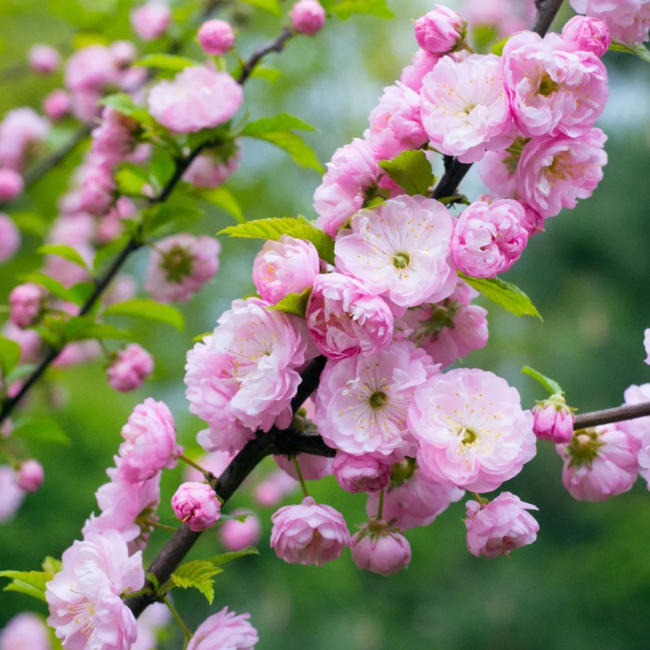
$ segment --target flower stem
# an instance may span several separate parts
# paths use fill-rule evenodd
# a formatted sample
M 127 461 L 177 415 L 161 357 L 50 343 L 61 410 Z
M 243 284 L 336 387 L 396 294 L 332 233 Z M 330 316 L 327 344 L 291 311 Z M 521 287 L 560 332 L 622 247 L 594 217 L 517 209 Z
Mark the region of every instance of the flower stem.
M 305 497 L 309 497 L 309 495 L 305 481 L 302 474 L 297 456 L 293 456 L 293 461 L 296 468 L 297 473 L 302 490 Z
M 384 497 L 385 493 L 385 489 L 383 487 L 380 491 L 379 500 L 378 506 L 377 517 L 378 520 L 382 520 L 383 514 Z
M 202 467 L 189 458 L 184 455 L 180 455 L 178 458 L 184 462 L 197 470 L 203 474 L 205 478 L 209 480 L 212 473 Z
M 163 524 L 156 522 L 151 522 L 150 520 L 149 525 L 154 528 L 167 531 L 176 532 L 178 529 L 175 527 Z
M 185 636 L 186 641 L 184 647 L 186 648 L 189 641 L 193 636 L 191 632 L 187 626 L 182 619 L 180 615 L 169 599 L 168 597 L 164 597 L 163 601 L 170 611 L 172 615 L 183 632 Z

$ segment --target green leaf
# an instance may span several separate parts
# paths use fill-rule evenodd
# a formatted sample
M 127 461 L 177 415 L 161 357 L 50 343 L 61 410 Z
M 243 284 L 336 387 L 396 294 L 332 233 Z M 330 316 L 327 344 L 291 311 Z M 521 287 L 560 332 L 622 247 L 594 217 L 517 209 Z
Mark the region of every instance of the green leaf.
M 12 432 L 12 436 L 24 438 L 30 440 L 50 442 L 63 445 L 70 445 L 71 441 L 65 432 L 55 420 L 46 416 L 31 416 L 17 422 Z
M 10 339 L 0 336 L 0 378 L 7 378 L 18 364 L 21 356 L 21 348 L 19 344 Z
M 53 577 L 57 573 L 62 570 L 62 561 L 50 556 L 47 556 L 42 564 L 43 571 Z
M 503 50 L 506 44 L 510 37 L 509 36 L 502 39 L 496 43 L 492 46 L 492 53 L 497 55 L 498 56 L 502 56 Z
M 220 208 L 228 213 L 232 216 L 240 223 L 245 223 L 246 221 L 240 205 L 230 191 L 224 187 L 216 187 L 218 188 L 208 189 L 197 194 L 200 198 Z
M 60 244 L 47 244 L 40 247 L 37 251 L 39 254 L 46 255 L 52 255 L 61 257 L 87 270 L 88 268 L 86 263 L 79 253 L 73 248 L 69 246 Z
M 70 290 L 66 288 L 57 281 L 41 272 L 36 271 L 20 277 L 22 282 L 31 282 L 44 287 L 54 296 L 68 302 L 74 302 L 78 304 L 75 297 Z
M 637 56 L 646 62 L 650 63 L 650 51 L 646 46 L 642 44 L 638 44 L 633 46 L 628 46 L 621 43 L 616 42 L 612 42 L 609 49 L 613 51 L 625 52 L 626 53 L 633 54 Z
M 249 221 L 243 224 L 228 227 L 217 234 L 227 234 L 232 237 L 272 240 L 277 241 L 281 235 L 285 234 L 300 239 L 310 241 L 316 248 L 321 259 L 331 264 L 334 264 L 334 240 L 328 235 L 315 227 L 302 216 L 297 218 L 288 217 L 264 219 Z
M 437 200 L 444 205 L 449 205 L 455 203 L 461 203 L 465 205 L 471 205 L 470 201 L 463 195 L 453 195 L 455 196 L 442 197 Z
M 145 228 L 147 232 L 151 234 L 156 232 L 166 225 L 180 221 L 194 221 L 201 219 L 205 216 L 205 211 L 198 206 L 196 200 L 192 197 L 176 194 L 163 204 L 158 204 L 151 209 L 154 211 L 148 214 L 152 215 L 149 223 L 145 223 Z
M 180 56 L 161 53 L 147 55 L 132 64 L 138 66 L 166 70 L 174 72 L 179 72 L 186 68 L 200 64 L 190 59 Z
M 263 79 L 268 82 L 272 84 L 276 82 L 279 78 L 283 76 L 283 72 L 277 69 L 265 66 L 256 66 L 253 70 L 250 76 L 252 78 L 258 78 Z
M 51 578 L 50 574 L 36 571 L 24 572 L 7 570 L 5 571 L 0 571 L 0 577 L 8 578 L 12 581 L 9 585 L 5 586 L 4 591 L 11 591 L 25 594 L 45 602 L 45 585 Z
M 281 4 L 280 6 L 279 0 L 240 0 L 240 1 L 251 5 L 266 11 L 276 17 L 281 17 L 282 13 Z
M 115 175 L 115 180 L 117 184 L 120 194 L 134 196 L 138 197 L 142 195 L 144 186 L 151 185 L 151 179 L 147 170 L 132 163 L 122 163 Z
M 91 339 L 110 340 L 138 341 L 138 338 L 133 333 L 127 330 L 120 329 L 112 325 L 104 323 L 96 323 L 92 317 L 72 317 L 66 324 L 64 330 L 66 341 L 78 341 Z
M 559 384 L 559 383 L 528 366 L 524 366 L 521 371 L 524 374 L 529 375 L 545 387 L 551 395 L 556 394 L 563 394 L 564 392 Z
M 228 552 L 208 558 L 208 561 L 214 565 L 219 566 L 246 556 L 255 555 L 259 555 L 258 549 L 254 547 L 248 547 L 239 551 L 233 552 Z
M 481 279 L 469 277 L 462 273 L 458 275 L 464 279 L 467 283 L 486 297 L 515 315 L 519 317 L 526 315 L 535 316 L 542 320 L 541 316 L 529 297 L 515 285 L 506 281 L 496 278 Z
M 426 195 L 433 184 L 434 178 L 431 165 L 423 151 L 419 150 L 406 151 L 389 161 L 381 161 L 379 165 L 389 176 L 393 180 L 411 195 Z
M 203 341 L 207 336 L 211 336 L 214 332 L 205 332 L 207 333 L 200 334 L 194 337 L 193 336 L 192 342 L 194 343 L 198 343 Z
M 180 311 L 171 305 L 162 304 L 150 299 L 133 299 L 109 306 L 105 311 L 105 315 L 115 315 L 139 317 L 171 325 L 177 329 L 182 331 L 184 328 L 184 318 Z
M 180 566 L 171 576 L 170 581 L 174 586 L 184 588 L 196 588 L 204 595 L 211 605 L 214 598 L 214 582 L 213 577 L 223 571 L 208 560 L 194 560 L 186 563 Z
M 304 318 L 306 314 L 306 310 L 309 299 L 313 289 L 309 286 L 305 291 L 300 294 L 294 293 L 289 294 L 276 304 L 268 307 L 267 309 L 281 311 L 287 313 L 296 315 Z
M 341 19 L 346 20 L 352 16 L 358 14 L 370 15 L 382 18 L 392 18 L 395 16 L 388 6 L 386 0 L 345 0 L 334 5 L 329 8 L 330 12 L 336 15 Z
M 125 93 L 118 93 L 107 96 L 98 102 L 101 105 L 108 106 L 146 126 L 151 126 L 156 124 L 155 120 L 148 112 L 146 108 L 135 103 L 131 96 Z
M 316 131 L 315 127 L 306 122 L 300 118 L 286 113 L 282 113 L 273 117 L 267 117 L 251 122 L 245 126 L 240 135 L 253 137 L 268 133 L 273 133 L 289 131 L 293 130 Z
M 325 171 L 312 148 L 304 141 L 302 137 L 294 133 L 288 132 L 272 132 L 249 136 L 268 142 L 287 152 L 295 163 L 303 167 L 313 169 L 321 173 Z
M 46 234 L 49 228 L 48 223 L 39 215 L 35 213 L 24 212 L 22 213 L 13 213 L 12 218 L 15 224 L 22 232 L 38 236 L 42 236 Z

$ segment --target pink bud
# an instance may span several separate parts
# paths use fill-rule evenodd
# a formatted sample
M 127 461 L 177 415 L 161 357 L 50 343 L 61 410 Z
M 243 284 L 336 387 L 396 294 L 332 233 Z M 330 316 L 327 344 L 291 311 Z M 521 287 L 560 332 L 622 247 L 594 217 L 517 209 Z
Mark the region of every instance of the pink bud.
M 60 64 L 61 59 L 60 55 L 56 49 L 47 45 L 35 45 L 29 50 L 28 57 L 30 66 L 37 74 L 48 75 L 56 71 Z
M 23 179 L 19 173 L 11 169 L 0 169 L 0 203 L 4 202 L 8 202 L 13 200 L 22 194 L 24 187 Z
M 57 121 L 62 119 L 71 111 L 72 102 L 70 97 L 67 92 L 61 89 L 58 89 L 53 91 L 45 97 L 43 104 L 43 110 L 46 116 L 53 121 Z
M 10 318 L 13 323 L 22 329 L 26 328 L 33 324 L 38 318 L 41 312 L 44 293 L 42 288 L 38 285 L 31 283 L 26 283 L 17 286 L 12 290 L 9 296 L 10 312 Z
M 131 23 L 134 30 L 143 41 L 151 41 L 157 39 L 165 33 L 171 21 L 171 11 L 169 7 L 161 2 L 151 2 L 140 7 L 132 12 L 131 17 Z
M 128 67 L 136 58 L 138 54 L 136 46 L 131 41 L 117 41 L 112 43 L 109 49 L 114 61 L 115 65 L 120 68 Z
M 548 440 L 558 444 L 565 444 L 570 442 L 572 438 L 575 419 L 572 409 L 567 404 L 562 394 L 556 394 L 545 400 L 540 402 L 533 408 L 534 418 L 533 431 L 540 440 Z
M 351 546 L 352 559 L 359 568 L 384 576 L 389 576 L 408 566 L 411 560 L 411 550 L 410 545 L 404 535 L 396 529 L 391 529 L 383 522 L 373 522 L 364 527 L 353 536 Z M 380 529 L 375 528 L 384 524 Z
M 239 551 L 247 547 L 257 544 L 261 535 L 261 525 L 257 516 L 249 512 L 240 510 L 231 513 L 236 516 L 241 515 L 247 515 L 245 521 L 229 520 L 223 523 L 218 530 L 218 534 L 222 543 L 227 550 L 233 552 Z
M 118 352 L 116 357 L 112 362 L 107 372 L 109 385 L 115 390 L 119 392 L 129 392 L 135 390 L 141 386 L 146 378 L 154 371 L 154 362 L 151 354 L 137 344 L 131 344 Z
M 376 492 L 386 487 L 390 481 L 391 471 L 391 466 L 370 455 L 355 456 L 339 451 L 334 459 L 332 467 L 338 483 L 345 490 L 352 493 L 367 492 Z
M 213 489 L 207 483 L 187 482 L 181 485 L 172 498 L 171 504 L 177 518 L 181 521 L 187 523 L 192 531 L 201 532 L 213 526 L 220 517 L 220 503 Z
M 466 23 L 459 14 L 448 8 L 437 4 L 433 10 L 417 20 L 415 24 L 415 37 L 420 47 L 432 54 L 441 56 L 457 50 L 463 43 L 466 31 Z
M 326 14 L 325 10 L 317 0 L 300 0 L 293 5 L 290 15 L 292 25 L 295 31 L 304 35 L 315 35 L 323 28 L 326 18 Z
M 14 255 L 19 248 L 21 243 L 21 237 L 20 232 L 10 217 L 0 212 L 0 263 L 7 261 Z M 1 175 L 2 170 L 0 170 Z
M 588 16 L 575 16 L 567 22 L 562 31 L 562 38 L 568 43 L 572 44 L 579 50 L 592 53 L 601 58 L 609 48 L 611 44 L 611 38 L 610 31 L 606 23 L 596 18 Z
M 16 484 L 24 491 L 32 493 L 38 491 L 42 484 L 44 479 L 44 473 L 42 465 L 37 461 L 33 459 L 29 459 L 22 464 L 16 476 Z
M 199 30 L 197 35 L 199 43 L 202 48 L 208 55 L 221 56 L 225 54 L 232 48 L 235 40 L 235 35 L 231 26 L 227 21 L 216 20 L 210 20 L 204 23 Z

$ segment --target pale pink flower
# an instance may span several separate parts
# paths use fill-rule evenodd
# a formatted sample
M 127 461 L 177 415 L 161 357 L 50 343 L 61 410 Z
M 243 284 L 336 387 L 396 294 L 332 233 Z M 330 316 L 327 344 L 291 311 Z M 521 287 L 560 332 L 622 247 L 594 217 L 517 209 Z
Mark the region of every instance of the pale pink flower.
M 332 468 L 338 484 L 349 493 L 370 492 L 376 492 L 387 487 L 391 477 L 391 465 L 383 462 L 378 458 L 367 454 L 361 455 L 352 455 L 339 451 L 333 461 Z
M 301 504 L 288 506 L 279 509 L 271 518 L 273 525 L 270 543 L 277 555 L 287 563 L 310 564 L 320 566 L 339 557 L 343 549 L 350 545 L 350 537 L 347 526 L 341 514 L 330 506 L 317 504 L 312 497 L 305 497 Z
M 607 164 L 607 154 L 603 148 L 607 137 L 602 130 L 596 128 L 577 138 L 571 138 L 567 136 L 538 138 L 532 140 L 525 145 L 516 172 L 517 195 L 540 215 L 545 218 L 557 216 L 562 208 L 575 209 L 578 199 L 590 198 L 603 176 L 603 166 Z
M 221 505 L 212 487 L 204 482 L 185 482 L 178 488 L 171 501 L 172 507 L 177 518 L 181 521 L 188 524 L 192 531 L 199 532 L 206 530 L 214 525 L 221 515 L 220 511 Z
M 371 454 L 380 458 L 387 457 L 400 459 L 414 452 L 414 441 L 407 423 L 407 413 L 417 387 L 425 383 L 438 369 L 423 350 L 417 350 L 410 341 L 394 342 L 382 353 L 328 362 L 322 375 L 316 401 L 319 430 L 327 445 L 354 455 Z
M 11 619 L 0 633 L 0 650 L 50 650 L 51 646 L 48 629 L 42 619 L 31 613 L 21 613 Z
M 521 151 L 519 150 L 517 156 L 510 152 L 514 148 L 514 144 L 513 147 L 499 152 L 487 152 L 485 156 L 478 164 L 478 169 L 480 178 L 483 183 L 496 198 L 505 198 L 514 199 L 516 195 L 516 185 L 515 174 Z
M 218 72 L 204 66 L 193 66 L 185 69 L 170 81 L 161 81 L 151 89 L 148 99 L 148 107 L 151 114 L 157 121 L 174 133 L 189 133 L 215 127 L 231 119 L 238 110 L 243 100 L 243 92 L 241 86 L 227 72 Z
M 44 479 L 44 471 L 42 465 L 34 459 L 29 459 L 21 464 L 16 476 L 16 482 L 19 488 L 29 493 L 37 492 L 40 488 Z
M 46 96 L 43 102 L 43 112 L 51 121 L 59 121 L 69 114 L 72 105 L 70 95 L 65 91 L 61 89 L 56 89 Z
M 326 12 L 322 5 L 316 0 L 299 0 L 293 6 L 290 13 L 290 17 L 292 26 L 295 31 L 301 34 L 311 36 L 317 34 L 324 26 L 326 19 Z
M 394 317 L 389 307 L 383 299 L 373 294 L 362 282 L 338 273 L 317 275 L 313 283 L 313 290 L 308 303 L 306 315 L 308 330 L 321 353 L 331 359 L 342 359 L 361 354 L 376 354 L 386 349 L 392 341 Z
M 432 522 L 453 503 L 459 501 L 465 492 L 455 487 L 445 486 L 429 478 L 420 468 L 413 468 L 408 459 L 402 463 L 406 468 L 406 478 L 395 482 L 385 493 L 381 518 L 404 530 L 428 525 Z M 369 493 L 366 505 L 366 511 L 369 517 L 378 516 L 379 492 Z
M 48 603 L 50 615 L 47 621 L 66 650 L 83 650 L 89 648 L 100 648 L 104 650 L 129 650 L 137 637 L 137 625 L 133 614 L 120 598 L 121 593 L 142 589 L 145 580 L 141 551 L 129 556 L 126 543 L 115 530 L 107 530 L 101 535 L 91 532 L 83 542 L 76 541 L 62 554 L 63 567 L 46 586 L 45 597 Z
M 533 409 L 534 419 L 533 429 L 536 436 L 541 440 L 547 440 L 557 444 L 561 444 L 570 442 L 573 436 L 575 417 L 572 410 L 567 404 L 563 394 L 554 394 L 550 398 L 537 403 Z
M 11 321 L 20 328 L 26 328 L 36 322 L 42 310 L 45 293 L 42 287 L 33 283 L 27 283 L 16 286 L 9 295 L 10 317 Z
M 470 552 L 477 557 L 482 556 L 493 558 L 509 553 L 513 550 L 531 544 L 536 540 L 539 529 L 539 524 L 526 510 L 539 510 L 536 506 L 523 502 L 515 495 L 509 492 L 504 492 L 488 503 L 484 504 L 473 500 L 467 502 L 467 516 L 465 523 L 467 530 L 467 545 Z
M 24 189 L 24 182 L 22 176 L 16 171 L 12 169 L 0 169 L 0 203 L 12 201 L 20 196 Z
M 2 331 L 2 335 L 18 343 L 21 348 L 21 352 L 20 363 L 33 363 L 38 360 L 42 347 L 42 340 L 39 334 L 32 329 L 22 330 L 12 323 L 8 321 Z
M 154 371 L 154 363 L 153 358 L 150 353 L 137 344 L 130 344 L 125 348 L 117 352 L 115 357 L 108 368 L 107 373 L 109 385 L 115 390 L 121 392 L 129 392 L 137 389 L 143 384 L 145 380 Z
M 536 453 L 536 438 L 532 429 L 533 417 L 530 411 L 523 411 L 518 391 L 501 378 L 492 373 L 477 369 L 457 369 L 433 378 L 415 391 L 415 397 L 409 410 L 409 426 L 419 443 L 418 462 L 423 471 L 439 482 L 478 492 L 494 491 L 505 481 L 513 478 Z
M 197 629 L 188 646 L 188 650 L 252 650 L 259 640 L 257 631 L 248 621 L 250 614 L 236 615 L 225 607 L 221 611 L 208 617 Z
M 457 268 L 470 277 L 483 278 L 493 278 L 509 269 L 520 257 L 528 242 L 528 233 L 522 224 L 525 218 L 525 211 L 521 204 L 512 200 L 503 199 L 494 201 L 478 200 L 465 209 L 455 223 L 451 246 L 453 258 Z
M 289 476 L 287 473 L 281 470 L 277 470 L 269 475 L 254 488 L 253 497 L 256 503 L 263 507 L 275 507 L 285 498 L 297 490 L 299 486 L 298 481 Z
M 171 22 L 171 9 L 165 3 L 153 1 L 143 5 L 132 11 L 131 16 L 131 24 L 134 30 L 141 39 L 145 41 L 152 41 L 162 36 L 167 30 Z
M 646 352 L 646 356 L 645 363 L 650 365 L 650 329 L 646 329 L 644 332 L 644 347 Z
M 639 449 L 646 438 L 650 443 L 650 416 L 646 416 L 616 423 L 616 428 L 626 433 Z M 641 385 L 631 385 L 625 390 L 624 395 L 625 405 L 633 405 L 645 403 L 650 403 L 650 384 L 643 384 Z
M 139 616 L 137 623 L 138 630 L 136 642 L 131 646 L 131 650 L 151 650 L 155 648 L 158 640 L 158 632 L 168 624 L 172 616 L 170 611 L 164 603 L 153 603 L 147 607 L 143 613 Z
M 575 499 L 596 502 L 602 501 L 630 490 L 635 482 L 639 468 L 639 462 L 644 467 L 643 448 L 637 461 L 638 442 L 619 429 L 616 423 L 576 432 L 571 442 L 566 445 L 557 445 L 556 449 L 564 461 L 562 476 L 564 486 Z
M 45 119 L 37 114 L 33 109 L 26 107 L 20 107 L 8 112 L 0 124 L 0 164 L 3 168 L 21 172 L 29 156 L 38 150 L 50 131 L 50 123 Z
M 432 54 L 441 56 L 454 51 L 462 46 L 466 35 L 466 23 L 459 14 L 446 6 L 436 5 L 433 10 L 420 18 L 415 23 L 415 36 L 419 46 Z
M 210 425 L 209 439 L 200 439 L 200 443 L 209 451 L 239 451 L 259 427 L 267 431 L 275 424 L 283 428 L 289 426 L 292 417 L 290 403 L 301 381 L 298 369 L 314 355 L 308 347 L 308 335 L 299 328 L 304 327 L 302 319 L 274 310 L 267 310 L 269 303 L 256 298 L 234 301 L 231 309 L 223 314 L 213 335 L 206 337 L 188 353 L 185 381 L 187 387 L 186 396 L 190 404 L 190 412 L 198 416 Z
M 70 90 L 77 92 L 93 94 L 103 90 L 107 87 L 117 83 L 119 71 L 116 66 L 114 58 L 109 48 L 99 44 L 86 47 L 76 51 L 68 60 L 65 70 L 65 86 Z M 88 99 L 92 95 L 87 95 Z
M 212 473 L 215 477 L 219 477 L 225 470 L 233 459 L 234 455 L 224 452 L 213 452 L 204 455 L 196 459 L 196 463 L 204 469 Z M 206 479 L 204 474 L 192 466 L 187 465 L 184 474 L 184 480 L 188 482 L 200 482 Z M 201 439 L 204 436 L 210 435 L 208 430 L 203 430 L 197 434 L 197 439 Z
M 578 50 L 591 52 L 600 58 L 607 52 L 611 43 L 611 38 L 609 29 L 603 21 L 596 18 L 581 16 L 574 16 L 565 25 L 562 31 L 562 37 L 564 41 L 571 44 Z
M 496 151 L 504 149 L 512 143 L 516 134 L 514 130 L 508 95 L 504 87 L 501 70 L 501 59 L 494 54 L 486 55 L 472 55 L 460 61 L 455 61 L 450 57 L 442 58 L 432 71 L 424 78 L 421 93 L 423 126 L 434 148 L 445 154 L 458 157 L 461 162 L 472 163 L 481 160 L 487 151 Z
M 504 78 L 514 117 L 518 127 L 525 136 L 532 137 L 566 135 L 573 137 L 582 136 L 588 132 L 603 112 L 608 96 L 608 82 L 606 69 L 597 56 L 590 52 L 574 51 L 558 34 L 550 33 L 543 38 L 532 32 L 521 32 L 507 41 L 503 53 Z
M 124 68 L 130 65 L 138 56 L 138 52 L 136 47 L 131 41 L 116 41 L 110 44 L 110 51 L 117 68 Z
M 117 462 L 120 477 L 128 481 L 137 482 L 153 478 L 162 469 L 176 467 L 178 458 L 183 452 L 183 448 L 176 443 L 176 430 L 172 414 L 163 402 L 158 402 L 148 397 L 143 403 L 135 407 L 121 433 L 125 441 L 120 446 Z
M 385 525 L 384 522 L 370 522 L 351 538 L 351 553 L 354 563 L 360 568 L 386 577 L 406 568 L 411 562 L 411 550 L 410 545 L 402 533 Z
M 335 246 L 337 269 L 360 280 L 370 291 L 389 299 L 399 307 L 411 307 L 426 301 L 436 302 L 445 298 L 453 292 L 457 279 L 450 253 L 453 220 L 448 210 L 438 201 L 420 196 L 411 197 L 405 195 L 391 200 L 372 209 L 363 210 L 352 218 L 349 230 L 342 231 L 337 239 Z
M 89 122 L 96 118 L 101 112 L 102 107 L 98 103 L 102 96 L 102 92 L 95 90 L 73 90 L 71 97 L 72 114 L 78 119 L 84 122 Z
M 217 274 L 219 267 L 219 254 L 222 248 L 216 239 L 203 235 L 196 237 L 187 233 L 180 233 L 158 241 L 152 252 L 144 285 L 144 289 L 151 294 L 152 298 L 160 302 L 186 302 Z
M 198 31 L 197 38 L 202 49 L 209 55 L 218 56 L 222 56 L 228 52 L 233 46 L 235 41 L 235 35 L 232 27 L 228 22 L 223 20 L 214 19 L 204 22 Z
M 8 521 L 12 518 L 22 503 L 25 493 L 16 483 L 16 473 L 11 467 L 5 466 L 0 466 L 0 523 Z
M 102 356 L 102 349 L 98 341 L 92 340 L 78 343 L 67 344 L 59 355 L 53 365 L 60 368 L 69 367 L 92 361 Z
M 253 281 L 262 299 L 274 304 L 279 302 L 290 293 L 300 294 L 311 286 L 320 269 L 320 260 L 317 250 L 311 242 L 286 235 L 281 235 L 278 241 L 267 241 L 256 257 L 253 264 Z
M 419 49 L 414 56 L 411 65 L 405 67 L 402 72 L 400 80 L 404 85 L 419 94 L 422 87 L 424 78 L 428 73 L 432 71 L 441 58 L 432 54 L 423 49 Z
M 536 12 L 535 0 L 465 0 L 462 7 L 462 14 L 468 18 L 469 24 L 474 28 L 481 28 L 492 31 L 497 38 L 504 38 L 524 29 L 528 29 L 533 23 Z
M 137 213 L 137 209 L 132 200 L 128 197 L 123 196 L 118 199 L 110 210 L 100 221 L 97 227 L 96 238 L 102 243 L 108 243 L 118 238 L 124 231 L 125 225 L 125 221 L 134 219 Z
M 28 53 L 28 58 L 29 64 L 33 71 L 41 75 L 49 75 L 56 71 L 59 66 L 61 61 L 61 57 L 59 53 L 54 47 L 48 45 L 38 44 L 31 47 Z
M 321 184 L 314 193 L 314 207 L 319 217 L 316 222 L 317 226 L 333 237 L 352 215 L 362 208 L 368 196 L 377 185 L 380 170 L 369 142 L 361 139 L 354 139 L 351 143 L 339 149 L 333 154 L 331 162 L 327 163 L 327 171 Z
M 239 150 L 225 162 L 221 161 L 209 154 L 203 154 L 196 157 L 183 176 L 183 180 L 197 187 L 204 188 L 213 188 L 221 186 L 238 168 L 240 154 Z
M 612 39 L 630 46 L 648 41 L 648 33 L 650 29 L 650 2 L 646 0 L 569 0 L 575 11 L 602 20 L 609 27 Z
M 228 520 L 222 523 L 217 532 L 220 540 L 227 551 L 236 552 L 248 547 L 256 545 L 259 541 L 261 537 L 262 529 L 259 518 L 252 512 L 241 510 L 236 510 L 231 513 L 234 516 L 247 516 L 243 522 L 236 519 Z
M 0 213 L 0 263 L 3 263 L 11 259 L 20 247 L 22 238 L 20 232 L 10 217 L 3 213 Z
M 313 481 L 321 479 L 332 474 L 332 458 L 308 454 L 301 454 L 296 457 L 302 475 L 305 480 Z M 295 480 L 299 479 L 296 467 L 293 458 L 285 456 L 277 455 L 273 457 L 279 468 L 285 472 Z
M 379 160 L 390 160 L 406 150 L 418 149 L 429 140 L 422 125 L 420 95 L 401 82 L 396 82 L 396 84 L 386 87 L 378 105 L 371 112 L 369 118 L 370 125 L 368 139 L 373 150 Z

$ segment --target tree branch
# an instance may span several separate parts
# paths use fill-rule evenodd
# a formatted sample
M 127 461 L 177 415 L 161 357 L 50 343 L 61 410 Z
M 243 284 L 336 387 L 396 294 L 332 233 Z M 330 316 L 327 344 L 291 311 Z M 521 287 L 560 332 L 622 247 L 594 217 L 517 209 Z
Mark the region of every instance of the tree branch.
M 574 425 L 574 430 L 582 429 L 596 426 L 624 421 L 650 416 L 650 402 L 640 404 L 626 405 L 619 407 L 578 415 Z
M 293 38 L 294 34 L 290 27 L 285 27 L 281 34 L 277 38 L 263 46 L 254 52 L 248 60 L 243 66 L 237 80 L 242 85 L 245 83 L 261 60 L 267 55 L 272 52 L 281 52 L 289 41 Z

